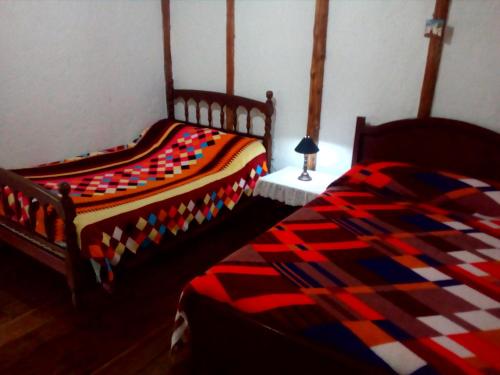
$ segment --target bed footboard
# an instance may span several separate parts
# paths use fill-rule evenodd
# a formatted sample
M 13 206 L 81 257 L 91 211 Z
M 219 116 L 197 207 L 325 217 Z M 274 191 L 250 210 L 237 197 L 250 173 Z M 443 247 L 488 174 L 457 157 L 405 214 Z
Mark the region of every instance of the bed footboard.
M 76 304 L 77 274 L 78 265 L 80 258 L 76 235 L 76 231 L 73 221 L 76 215 L 74 204 L 69 195 L 71 188 L 68 183 L 61 183 L 59 187 L 59 196 L 25 178 L 11 171 L 0 168 L 0 239 L 7 244 L 11 245 L 66 276 L 69 287 L 72 293 L 73 300 Z M 64 238 L 65 246 L 59 246 L 56 242 L 57 222 L 62 222 L 62 234 Z M 41 235 L 36 229 L 44 227 L 45 236 Z

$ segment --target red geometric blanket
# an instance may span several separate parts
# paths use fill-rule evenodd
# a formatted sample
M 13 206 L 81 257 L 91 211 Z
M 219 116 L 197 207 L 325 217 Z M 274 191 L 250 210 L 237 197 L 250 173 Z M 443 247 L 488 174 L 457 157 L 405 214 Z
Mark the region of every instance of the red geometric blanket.
M 193 221 L 201 224 L 217 216 L 221 210 L 233 208 L 243 194 L 250 195 L 257 179 L 267 172 L 265 150 L 259 141 L 213 129 L 194 126 L 163 120 L 149 128 L 136 143 L 112 151 L 33 168 L 15 171 L 56 193 L 58 184 L 65 181 L 71 185 L 71 197 L 75 203 L 77 214 L 75 221 L 79 243 L 84 255 L 90 258 L 98 276 L 106 277 L 110 282 L 113 277 L 112 267 L 118 264 L 125 251 L 134 253 L 153 244 L 159 244 L 166 234 L 175 235 L 180 231 L 186 231 Z M 7 186 L 2 193 L 14 207 L 17 201 Z M 24 212 L 29 212 L 29 202 L 19 195 L 18 200 Z M 36 228 L 40 234 L 46 235 L 43 225 L 43 217 L 39 217 Z M 64 240 L 60 229 L 55 241 L 64 247 Z M 27 216 L 22 224 L 28 224 Z
M 442 208 L 440 204 L 457 209 L 458 202 L 450 206 L 450 199 L 463 200 L 465 188 L 469 196 L 485 194 L 488 212 L 493 215 L 500 206 L 498 191 L 486 182 L 444 174 L 427 172 L 419 177 L 435 188 L 427 190 L 424 201 L 419 201 L 419 192 L 414 190 L 411 198 L 402 193 L 402 184 L 391 168 L 408 171 L 408 165 L 390 163 L 356 167 L 337 183 L 316 199 L 187 285 L 181 298 L 173 341 L 175 347 L 186 343 L 191 314 L 206 314 L 210 312 L 183 311 L 183 301 L 197 295 L 209 298 L 246 315 L 260 325 L 295 339 L 311 342 L 333 353 L 342 353 L 364 363 L 400 373 L 492 373 L 500 371 L 500 236 L 483 231 L 482 220 L 464 222 L 463 217 L 484 214 L 479 203 L 477 213 L 470 206 L 465 212 Z M 500 218 L 489 216 L 489 229 L 499 228 Z

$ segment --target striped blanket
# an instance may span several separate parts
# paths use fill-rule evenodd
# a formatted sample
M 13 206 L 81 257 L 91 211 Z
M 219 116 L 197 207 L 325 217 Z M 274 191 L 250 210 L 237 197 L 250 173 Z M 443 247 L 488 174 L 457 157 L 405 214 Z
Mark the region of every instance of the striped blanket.
M 376 371 L 420 374 L 499 373 L 500 366 L 500 189 L 487 182 L 440 172 L 429 172 L 400 162 L 356 166 L 316 199 L 187 285 L 181 298 L 173 340 L 173 348 L 182 349 L 200 333 L 190 327 L 190 321 L 203 322 L 213 312 L 189 310 L 193 300 L 209 299 L 234 312 L 235 319 L 250 320 L 262 329 L 317 347 L 324 353 L 331 353 L 331 369 L 343 368 L 335 360 L 339 353 Z M 240 332 L 241 342 L 233 342 L 233 348 L 243 344 L 257 348 L 265 343 L 251 342 L 256 330 Z M 305 354 L 285 359 L 313 365 L 314 361 Z M 219 326 L 217 340 L 223 342 L 224 328 Z M 259 361 L 254 352 L 249 361 Z M 279 347 L 272 347 L 272 352 L 279 353 Z
M 243 194 L 251 195 L 257 179 L 267 171 L 265 150 L 261 143 L 254 139 L 226 133 L 219 130 L 194 126 L 163 120 L 150 127 L 138 140 L 129 145 L 60 162 L 52 163 L 34 168 L 16 170 L 16 172 L 57 193 L 58 184 L 65 181 L 71 185 L 71 197 L 75 203 L 77 215 L 74 221 L 80 247 L 84 255 L 90 258 L 99 280 L 113 281 L 113 266 L 117 265 L 125 252 L 137 253 L 141 249 L 160 242 L 166 235 L 175 235 L 180 231 L 186 231 L 193 221 L 200 224 L 217 216 L 221 210 L 232 209 Z M 29 202 L 22 195 L 14 196 L 7 186 L 1 193 L 14 208 L 18 202 L 26 215 L 21 219 L 24 225 L 28 223 Z M 47 234 L 44 227 L 43 210 L 38 210 L 36 229 L 42 236 Z M 60 221 L 56 227 L 55 240 L 59 245 L 65 246 Z

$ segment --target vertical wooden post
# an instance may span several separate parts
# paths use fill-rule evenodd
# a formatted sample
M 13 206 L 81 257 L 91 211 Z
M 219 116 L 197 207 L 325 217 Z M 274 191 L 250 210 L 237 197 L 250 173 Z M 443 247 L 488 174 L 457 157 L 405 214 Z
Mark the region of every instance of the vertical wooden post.
M 319 140 L 321 109 L 323 85 L 324 65 L 326 54 L 326 44 L 328 20 L 329 0 L 316 0 L 315 16 L 313 38 L 313 48 L 311 65 L 310 80 L 309 106 L 308 113 L 307 133 L 317 144 Z M 316 165 L 316 155 L 309 155 L 308 168 L 315 169 Z
M 234 0 L 226 0 L 226 93 L 230 95 L 234 95 L 234 50 L 235 28 L 234 18 L 235 14 L 235 5 Z M 236 126 L 235 120 L 236 116 L 233 110 L 237 110 L 232 108 L 226 107 L 226 129 L 235 130 Z
M 428 52 L 424 76 L 421 92 L 418 114 L 418 118 L 429 117 L 431 113 L 436 84 L 438 76 L 441 57 L 443 44 L 443 39 L 446 26 L 449 8 L 451 0 L 436 0 L 433 18 L 444 20 L 443 31 L 443 35 L 439 36 L 431 34 L 428 48 Z
M 166 87 L 166 102 L 168 118 L 173 119 L 174 117 L 174 87 L 173 80 L 172 61 L 171 48 L 170 25 L 170 0 L 161 0 L 163 31 L 164 62 L 164 67 Z

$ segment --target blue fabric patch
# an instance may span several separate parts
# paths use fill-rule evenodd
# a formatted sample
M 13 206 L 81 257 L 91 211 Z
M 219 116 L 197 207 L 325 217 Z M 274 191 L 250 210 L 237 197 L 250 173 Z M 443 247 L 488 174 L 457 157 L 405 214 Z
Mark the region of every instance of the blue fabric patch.
M 152 242 L 150 238 L 148 237 L 146 237 L 141 244 L 140 247 L 144 249 L 145 248 L 149 246 Z
M 426 364 L 412 373 L 412 375 L 436 375 L 440 373 L 438 372 L 427 364 Z
M 216 192 L 214 190 L 210 196 L 211 200 L 214 201 L 215 201 L 215 200 L 217 196 Z
M 173 160 L 173 155 L 167 155 L 166 158 L 166 160 Z
M 308 274 L 293 263 L 289 262 L 290 263 L 283 263 L 298 276 L 302 279 L 311 287 L 318 288 L 323 287 L 323 285 L 309 275 Z
M 256 173 L 259 175 L 261 175 L 262 172 L 262 168 L 259 164 L 256 168 Z
M 191 136 L 191 134 L 187 132 L 185 132 L 184 134 L 183 132 L 183 137 L 186 138 Z
M 135 167 L 133 168 L 138 170 L 144 168 L 142 166 L 138 165 L 134 166 Z
M 374 227 L 383 233 L 390 233 L 390 230 L 384 228 L 376 223 L 367 218 L 361 218 L 361 220 L 369 225 Z
M 206 148 L 208 146 L 207 142 L 204 142 L 200 144 L 200 148 Z
M 406 340 L 408 339 L 412 339 L 412 336 L 411 336 L 399 327 L 392 322 L 388 320 L 374 320 L 373 323 L 386 332 L 393 338 L 398 341 Z
M 449 279 L 451 280 L 446 280 L 434 281 L 434 285 L 435 284 L 442 288 L 450 286 L 461 285 L 462 283 L 457 280 L 453 279 Z
M 130 179 L 131 181 L 135 181 L 139 180 L 139 177 L 137 176 L 131 176 Z
M 386 257 L 378 257 L 380 258 L 364 259 L 358 260 L 358 263 L 362 265 L 370 271 L 386 280 L 391 284 L 425 282 L 426 280 L 410 269 L 391 259 Z
M 224 202 L 221 200 L 219 200 L 216 205 L 216 206 L 219 210 L 224 206 Z
M 436 268 L 442 265 L 443 264 L 425 254 L 420 254 L 416 257 L 428 265 Z
M 454 178 L 445 176 L 437 173 L 427 172 L 421 172 L 419 173 L 415 173 L 415 175 L 418 179 L 435 188 L 443 192 L 447 192 L 462 188 L 470 186 Z
M 190 146 L 185 149 L 189 152 L 193 152 L 194 151 L 194 147 L 192 146 Z
M 414 225 L 426 232 L 431 231 L 449 230 L 450 228 L 448 226 L 430 218 L 425 215 L 419 214 L 414 215 L 402 215 L 400 218 L 405 221 Z
M 148 218 L 148 223 L 152 225 L 154 225 L 155 224 L 157 219 L 156 215 L 155 215 L 152 213 L 151 213 Z
M 336 285 L 341 286 L 345 286 L 347 285 L 335 276 L 326 270 L 318 263 L 314 262 L 310 262 L 309 264 L 320 273 L 327 278 L 335 283 Z
M 161 225 L 158 230 L 159 233 L 163 235 L 166 231 L 166 227 L 163 225 Z

